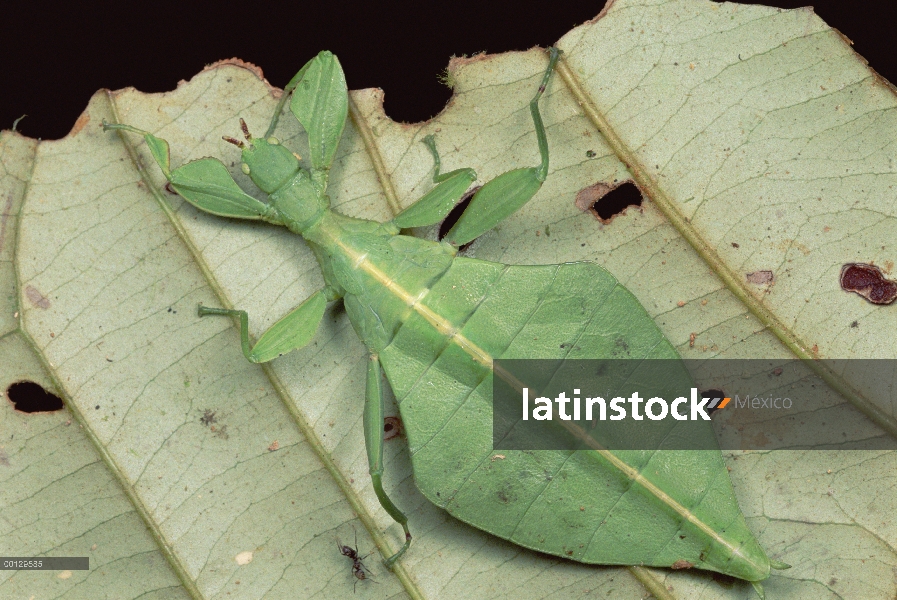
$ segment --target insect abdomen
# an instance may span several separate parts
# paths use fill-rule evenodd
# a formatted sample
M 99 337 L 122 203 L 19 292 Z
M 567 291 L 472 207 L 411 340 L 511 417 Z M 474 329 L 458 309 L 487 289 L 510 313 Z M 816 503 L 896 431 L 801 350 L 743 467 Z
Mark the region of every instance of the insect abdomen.
M 410 447 L 416 484 L 426 497 L 461 520 L 522 546 L 588 563 L 670 565 L 680 560 L 754 581 L 767 577 L 769 562 L 744 523 L 727 478 L 719 452 L 665 451 L 614 452 L 618 465 L 597 451 L 506 451 L 492 452 L 492 358 L 677 358 L 675 350 L 646 316 L 642 307 L 607 271 L 592 263 L 539 266 L 509 266 L 459 257 L 431 288 L 423 304 L 401 326 L 389 345 L 380 352 L 380 359 L 399 404 Z M 635 537 L 631 532 L 648 514 L 656 535 Z M 661 497 L 651 490 L 653 482 L 670 493 Z

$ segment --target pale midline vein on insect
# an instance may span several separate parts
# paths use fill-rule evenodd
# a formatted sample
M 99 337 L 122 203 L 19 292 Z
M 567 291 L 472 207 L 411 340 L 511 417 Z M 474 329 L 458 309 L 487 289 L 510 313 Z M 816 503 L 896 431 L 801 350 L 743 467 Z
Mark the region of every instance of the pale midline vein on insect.
M 360 269 L 382 284 L 441 333 L 471 356 L 473 360 L 488 368 L 520 393 L 524 384 L 500 367 L 496 369 L 492 357 L 483 349 L 467 338 L 446 319 L 420 301 L 427 290 L 416 297 L 403 288 L 368 259 L 367 253 L 360 252 L 335 237 L 328 231 L 328 235 L 334 244 L 344 251 L 355 267 Z M 561 422 L 564 427 L 579 439 L 591 447 L 632 481 L 638 484 L 651 494 L 709 537 L 746 562 L 751 562 L 741 551 L 740 547 L 736 546 L 721 536 L 707 524 L 700 520 L 685 507 L 643 476 L 639 472 L 601 445 L 578 426 Z

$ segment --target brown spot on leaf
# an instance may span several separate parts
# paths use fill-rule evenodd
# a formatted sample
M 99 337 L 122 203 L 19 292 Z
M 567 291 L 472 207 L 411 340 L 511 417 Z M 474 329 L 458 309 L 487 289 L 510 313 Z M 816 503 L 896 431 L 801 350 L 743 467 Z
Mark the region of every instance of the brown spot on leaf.
M 400 418 L 395 416 L 389 416 L 384 418 L 384 425 L 383 429 L 384 433 L 383 440 L 386 441 L 399 436 L 403 433 L 403 424 Z
M 579 209 L 584 212 L 592 208 L 594 204 L 608 193 L 612 188 L 603 182 L 598 182 L 579 191 L 575 199 L 575 206 Z
M 25 296 L 35 307 L 43 309 L 49 309 L 51 305 L 50 301 L 41 292 L 29 284 L 25 289 Z
M 762 270 L 754 272 L 746 273 L 746 278 L 748 282 L 759 285 L 762 285 L 770 283 L 774 281 L 774 273 L 770 270 Z
M 670 568 L 675 570 L 688 569 L 693 568 L 694 564 L 684 559 L 680 559 L 672 564 Z
M 893 302 L 897 296 L 897 283 L 885 278 L 881 269 L 875 265 L 860 263 L 847 263 L 842 268 L 840 276 L 840 284 L 843 290 L 856 293 L 872 303 L 885 305 Z

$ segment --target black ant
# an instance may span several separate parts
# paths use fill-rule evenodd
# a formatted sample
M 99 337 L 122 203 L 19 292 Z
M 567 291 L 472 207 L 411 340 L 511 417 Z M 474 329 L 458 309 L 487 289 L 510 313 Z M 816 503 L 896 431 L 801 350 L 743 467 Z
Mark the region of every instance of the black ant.
M 355 591 L 355 587 L 359 581 L 369 579 L 374 582 L 372 574 L 361 562 L 368 557 L 370 553 L 363 557 L 359 557 L 357 547 L 357 530 L 355 533 L 355 548 L 343 545 L 337 539 L 337 545 L 342 555 L 351 559 L 353 563 L 352 572 L 356 579 L 353 585 L 353 594 Z

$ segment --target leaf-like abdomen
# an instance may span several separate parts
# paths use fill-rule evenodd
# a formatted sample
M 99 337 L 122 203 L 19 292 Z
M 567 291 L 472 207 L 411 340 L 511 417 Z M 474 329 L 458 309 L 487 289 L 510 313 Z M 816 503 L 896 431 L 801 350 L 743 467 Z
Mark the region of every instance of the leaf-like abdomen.
M 765 579 L 769 570 L 768 560 L 744 522 L 719 451 L 503 451 L 497 460 L 492 449 L 492 358 L 678 358 L 677 354 L 635 298 L 604 269 L 592 263 L 534 266 L 509 266 L 458 257 L 379 356 L 396 395 L 410 445 L 416 483 L 426 497 L 461 520 L 523 546 L 588 563 L 669 566 L 682 558 L 697 566 L 751 580 Z M 438 332 L 432 315 L 437 315 L 448 326 Z

